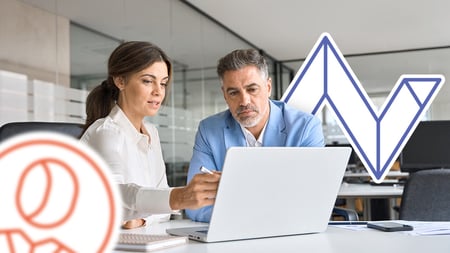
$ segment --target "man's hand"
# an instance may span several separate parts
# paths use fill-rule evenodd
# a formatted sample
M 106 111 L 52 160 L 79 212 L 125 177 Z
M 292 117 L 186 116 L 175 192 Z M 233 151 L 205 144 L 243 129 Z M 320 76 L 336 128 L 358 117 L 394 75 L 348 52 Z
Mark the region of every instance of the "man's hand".
M 171 192 L 170 199 L 170 206 L 173 210 L 186 209 L 195 209 L 206 206 L 214 204 L 216 194 L 217 194 L 218 185 L 220 180 L 221 174 L 220 172 L 214 172 L 213 174 L 201 173 L 194 176 L 187 186 L 183 187 L 174 188 Z

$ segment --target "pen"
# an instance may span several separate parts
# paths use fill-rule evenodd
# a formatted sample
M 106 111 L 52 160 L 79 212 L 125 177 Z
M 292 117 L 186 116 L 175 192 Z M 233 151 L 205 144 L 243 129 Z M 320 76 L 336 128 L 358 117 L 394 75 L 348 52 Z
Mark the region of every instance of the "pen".
M 201 166 L 200 169 L 201 172 L 210 174 L 214 174 L 212 171 L 203 166 Z
M 330 225 L 365 225 L 368 223 L 365 221 L 331 221 L 327 224 Z

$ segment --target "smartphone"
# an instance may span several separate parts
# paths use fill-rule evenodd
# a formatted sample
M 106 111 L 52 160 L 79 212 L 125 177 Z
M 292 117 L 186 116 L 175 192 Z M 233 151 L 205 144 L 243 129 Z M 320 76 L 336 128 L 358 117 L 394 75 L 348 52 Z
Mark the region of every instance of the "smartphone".
M 368 228 L 371 228 L 387 232 L 402 231 L 409 231 L 413 230 L 413 227 L 409 225 L 403 224 L 396 222 L 386 221 L 382 221 L 384 222 L 368 222 L 367 225 Z

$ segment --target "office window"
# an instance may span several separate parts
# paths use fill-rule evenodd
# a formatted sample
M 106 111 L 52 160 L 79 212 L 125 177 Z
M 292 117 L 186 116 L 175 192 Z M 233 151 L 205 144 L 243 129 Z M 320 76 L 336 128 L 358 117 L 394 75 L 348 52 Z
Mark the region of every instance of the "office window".
M 100 84 L 106 77 L 106 66 L 108 57 L 113 50 L 121 41 L 136 40 L 145 40 L 156 44 L 162 48 L 173 61 L 173 79 L 171 91 L 167 96 L 167 105 L 163 106 L 158 115 L 146 119 L 158 127 L 160 137 L 170 185 L 176 186 L 185 184 L 185 177 L 192 150 L 195 135 L 199 121 L 205 117 L 226 109 L 227 105 L 224 101 L 216 71 L 217 60 L 228 52 L 237 48 L 249 48 L 250 46 L 215 23 L 178 1 L 140 1 L 136 2 L 122 1 L 110 2 L 110 13 L 120 13 L 120 18 L 113 19 L 109 17 L 103 21 L 105 30 L 90 26 L 75 19 L 71 19 L 70 32 L 71 66 L 71 87 L 88 91 Z M 68 3 L 58 3 L 58 9 L 61 15 L 65 15 Z M 92 1 L 94 5 L 98 2 Z
M 66 106 L 69 117 L 63 120 L 83 122 L 84 105 L 83 96 L 106 77 L 106 61 L 112 50 L 123 40 L 145 40 L 153 42 L 165 50 L 174 62 L 174 72 L 173 87 L 168 104 L 163 109 L 158 117 L 147 119 L 158 125 L 163 139 L 163 150 L 169 168 L 168 175 L 172 173 L 172 163 L 178 169 L 185 170 L 192 150 L 194 136 L 198 123 L 202 118 L 228 108 L 223 99 L 215 69 L 218 59 L 232 50 L 239 48 L 248 48 L 253 46 L 223 27 L 197 12 L 179 0 L 110 0 L 106 9 L 103 1 L 95 0 L 64 1 L 56 0 L 3 0 L 0 10 L 0 31 L 2 31 L 2 46 L 0 50 L 0 71 L 13 72 L 24 76 L 24 84 L 16 89 L 23 89 L 21 96 L 34 90 L 38 85 L 52 87 L 47 89 L 53 92 L 64 86 L 67 90 L 68 100 L 70 105 Z M 373 88 L 367 90 L 372 98 L 383 100 L 387 95 L 387 91 L 379 88 L 388 85 L 393 86 L 400 75 L 404 73 L 446 73 L 450 64 L 441 64 L 438 60 L 450 59 L 450 49 L 443 49 L 387 54 L 355 56 L 346 58 L 364 86 Z M 302 63 L 302 59 L 285 61 L 281 59 L 271 59 L 270 52 L 266 52 L 269 57 L 270 73 L 274 84 L 271 98 L 279 99 Z M 20 104 L 28 109 L 20 119 L 27 120 L 59 120 L 59 113 L 55 108 L 53 116 L 44 113 L 53 110 L 46 110 L 41 106 L 36 106 L 27 99 L 26 105 Z M 441 91 L 426 116 L 429 119 L 449 119 L 448 110 L 450 104 L 445 100 L 450 94 Z M 342 140 L 342 136 L 329 112 L 325 110 L 319 115 L 323 122 L 327 141 Z M 0 83 L 0 103 L 4 105 L 13 97 L 6 95 L 6 88 L 11 82 Z M 383 65 L 385 61 L 394 62 L 399 68 L 389 72 Z M 182 178 L 174 174 L 169 181 L 173 185 L 183 184 Z M 5 115 L 3 105 L 1 118 L 2 123 L 19 119 Z M 418 69 L 413 69 L 407 63 L 420 60 L 424 64 Z M 37 114 L 30 114 L 36 110 Z

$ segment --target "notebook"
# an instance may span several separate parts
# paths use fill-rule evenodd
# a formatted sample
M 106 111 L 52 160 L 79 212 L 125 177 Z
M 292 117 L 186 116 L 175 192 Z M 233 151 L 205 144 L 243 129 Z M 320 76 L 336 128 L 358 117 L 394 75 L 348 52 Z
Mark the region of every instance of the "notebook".
M 222 175 L 209 226 L 201 227 L 179 228 L 166 229 L 168 234 L 186 236 L 191 239 L 206 242 L 213 242 L 315 233 L 325 231 L 337 196 L 351 151 L 349 147 L 233 147 L 227 150 Z
M 172 247 L 183 244 L 187 243 L 187 237 L 183 237 L 167 235 L 155 235 L 147 234 L 125 233 L 120 233 L 118 241 L 115 249 L 120 250 L 136 252 L 149 252 L 165 248 Z

